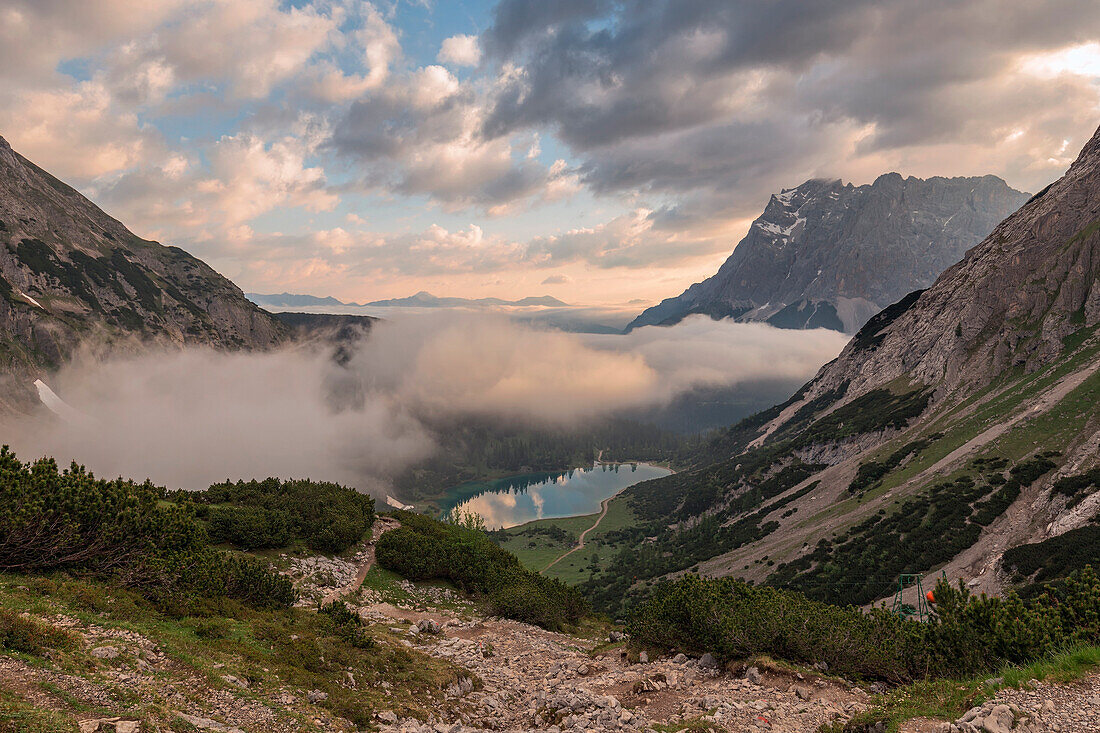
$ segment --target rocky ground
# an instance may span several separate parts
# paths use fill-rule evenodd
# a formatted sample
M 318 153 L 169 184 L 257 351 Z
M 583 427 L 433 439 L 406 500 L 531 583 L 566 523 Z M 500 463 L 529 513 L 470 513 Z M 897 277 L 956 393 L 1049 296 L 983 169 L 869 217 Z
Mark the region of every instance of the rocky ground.
M 419 630 L 429 626 L 421 621 L 417 632 L 410 633 L 410 643 L 430 655 L 444 657 L 473 671 L 483 683 L 482 689 L 465 693 L 471 710 L 456 721 L 389 721 L 391 731 L 524 730 L 536 731 L 651 730 L 658 724 L 709 726 L 715 730 L 815 731 L 824 723 L 847 718 L 865 708 L 869 696 L 859 689 L 821 678 L 813 679 L 776 669 L 762 671 L 756 666 L 739 675 L 720 668 L 709 659 L 695 660 L 682 655 L 655 660 L 627 658 L 621 647 L 601 645 L 502 619 L 469 620 L 446 619 L 435 633 Z
M 900 729 L 902 733 L 1094 733 L 1100 730 L 1100 675 L 1094 674 L 1072 684 L 1051 684 L 1033 680 L 1019 689 L 1005 688 L 999 691 L 994 699 L 972 709 L 953 723 L 922 720 L 910 721 Z
M 708 655 L 698 660 L 679 654 L 658 657 L 631 651 L 620 633 L 607 627 L 591 627 L 579 636 L 551 632 L 509 620 L 484 616 L 475 605 L 450 588 L 411 583 L 380 569 L 371 570 L 375 538 L 350 560 L 325 558 L 289 559 L 287 571 L 312 599 L 342 598 L 368 622 L 381 643 L 407 647 L 458 669 L 458 675 L 436 689 L 437 701 L 411 718 L 388 682 L 373 721 L 388 733 L 478 733 L 482 731 L 616 731 L 815 732 L 829 724 L 841 724 L 874 704 L 874 694 L 817 670 L 797 670 L 759 659 L 752 667 L 720 666 Z M 324 693 L 270 680 L 252 682 L 240 671 L 220 663 L 201 669 L 159 647 L 156 641 L 133 631 L 90 624 L 87 620 L 55 615 L 45 620 L 76 635 L 89 660 L 88 673 L 54 670 L 20 658 L 0 655 L 0 693 L 14 693 L 31 705 L 54 710 L 72 709 L 74 699 L 87 711 L 74 716 L 81 732 L 148 733 L 151 700 L 156 701 L 154 717 L 170 722 L 156 731 L 286 732 L 305 730 L 353 732 L 357 727 L 323 707 Z M 1100 730 L 1100 674 L 1065 686 L 1035 682 L 1018 689 L 1002 689 L 993 699 L 951 722 L 916 719 L 904 724 L 899 733 L 1092 733 Z M 141 702 L 142 713 L 127 715 L 118 702 L 126 698 Z
M 292 574 L 301 587 L 310 591 L 339 585 L 350 591 L 342 596 L 368 621 L 400 636 L 405 644 L 431 656 L 445 659 L 469 670 L 479 683 L 457 684 L 447 691 L 449 697 L 462 700 L 457 715 L 430 720 L 400 719 L 392 710 L 378 713 L 384 730 L 423 733 L 494 730 L 566 731 L 655 730 L 657 725 L 721 731 L 816 731 L 822 724 L 845 720 L 866 708 L 870 696 L 860 689 L 822 675 L 805 675 L 769 664 L 742 670 L 721 669 L 711 658 L 690 659 L 683 654 L 652 660 L 645 654 L 629 657 L 620 635 L 596 633 L 587 638 L 555 633 L 506 619 L 480 617 L 478 610 L 447 589 L 398 581 L 388 587 L 352 589 L 347 582 L 351 572 L 333 561 L 296 561 Z
M 18 694 L 31 703 L 46 709 L 60 709 L 75 700 L 85 711 L 75 716 L 80 733 L 144 733 L 148 730 L 135 715 L 106 715 L 95 710 L 117 709 L 118 700 L 159 701 L 165 716 L 184 731 L 205 730 L 238 733 L 249 731 L 288 733 L 301 730 L 305 720 L 324 730 L 349 731 L 351 726 L 314 704 L 308 694 L 289 687 L 249 695 L 249 682 L 229 674 L 219 674 L 222 689 L 214 688 L 205 674 L 163 653 L 153 640 L 126 629 L 97 627 L 70 617 L 54 617 L 53 625 L 71 630 L 96 663 L 83 674 L 73 674 L 41 667 L 15 657 L 0 656 L 0 689 Z M 18 727 L 7 729 L 0 725 L 0 730 L 26 731 Z M 164 733 L 171 733 L 172 728 L 159 728 Z

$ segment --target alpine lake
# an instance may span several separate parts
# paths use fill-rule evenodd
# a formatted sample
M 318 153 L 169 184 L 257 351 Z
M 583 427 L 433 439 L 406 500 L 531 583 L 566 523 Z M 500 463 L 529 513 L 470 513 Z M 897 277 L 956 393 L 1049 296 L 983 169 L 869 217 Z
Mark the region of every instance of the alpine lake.
M 527 473 L 489 480 L 468 482 L 449 488 L 439 503 L 443 512 L 459 511 L 476 513 L 483 518 L 488 529 L 510 528 L 533 520 L 592 514 L 599 511 L 602 501 L 637 483 L 671 474 L 670 469 L 646 463 L 597 463 L 590 467 L 560 472 Z

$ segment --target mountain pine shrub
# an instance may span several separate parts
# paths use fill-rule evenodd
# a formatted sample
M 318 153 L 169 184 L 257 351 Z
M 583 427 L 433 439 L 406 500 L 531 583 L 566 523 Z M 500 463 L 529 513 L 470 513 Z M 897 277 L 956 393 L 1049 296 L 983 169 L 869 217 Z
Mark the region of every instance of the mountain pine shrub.
M 314 551 L 334 554 L 342 552 L 360 541 L 373 524 L 375 513 L 374 500 L 369 496 L 335 483 L 307 480 L 285 480 L 270 478 L 261 481 L 241 481 L 216 484 L 201 492 L 172 492 L 173 499 L 195 502 L 199 517 L 205 521 L 212 541 L 229 543 L 242 550 L 285 547 L 298 540 Z
M 589 609 L 580 592 L 556 579 L 551 579 L 525 569 L 514 555 L 496 545 L 485 532 L 469 525 L 440 522 L 411 512 L 399 511 L 394 513 L 402 523 L 401 527 L 382 534 L 376 546 L 376 557 L 381 566 L 413 580 L 446 579 L 465 591 L 487 597 L 491 613 L 538 625 L 553 630 L 578 623 Z
M 768 587 L 755 587 L 733 579 L 705 579 L 692 575 L 659 585 L 630 621 L 629 630 L 637 640 L 665 648 L 697 653 L 711 652 L 724 661 L 764 654 L 806 665 L 824 660 L 839 674 L 901 683 L 923 678 L 965 676 L 993 671 L 1007 664 L 1025 664 L 1076 644 L 1100 644 L 1100 577 L 1089 567 L 1026 601 L 1013 593 L 1004 599 L 975 596 L 963 587 L 940 581 L 934 591 L 937 602 L 932 620 L 922 623 L 903 618 L 879 607 L 867 613 L 854 606 L 840 607 L 808 599 L 800 593 Z
M 75 463 L 62 472 L 50 457 L 24 465 L 6 446 L 0 449 L 0 570 L 24 573 L 44 573 L 59 571 L 109 578 L 162 599 L 175 594 L 234 598 L 258 607 L 287 606 L 295 601 L 295 592 L 289 580 L 273 573 L 264 562 L 252 557 L 225 554 L 209 546 L 207 536 L 190 507 L 164 501 L 165 491 L 147 481 L 141 484 L 124 479 L 102 480 Z

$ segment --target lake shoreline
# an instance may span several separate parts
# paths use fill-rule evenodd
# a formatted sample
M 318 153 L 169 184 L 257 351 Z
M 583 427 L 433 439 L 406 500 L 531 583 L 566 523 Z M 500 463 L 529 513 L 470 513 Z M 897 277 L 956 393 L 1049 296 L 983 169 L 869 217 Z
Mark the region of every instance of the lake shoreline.
M 602 461 L 602 454 L 586 467 L 554 472 L 519 474 L 486 481 L 472 481 L 452 487 L 437 503 L 441 515 L 456 510 L 473 512 L 482 516 L 489 528 L 513 530 L 536 522 L 594 517 L 604 510 L 604 504 L 634 485 L 676 473 L 670 467 L 644 461 Z

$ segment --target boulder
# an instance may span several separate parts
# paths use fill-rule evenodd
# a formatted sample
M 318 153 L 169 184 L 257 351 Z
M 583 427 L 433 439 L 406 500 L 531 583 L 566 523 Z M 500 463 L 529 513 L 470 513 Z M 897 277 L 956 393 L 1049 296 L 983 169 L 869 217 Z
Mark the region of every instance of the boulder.
M 993 707 L 992 711 L 985 718 L 982 723 L 982 728 L 989 733 L 1010 733 L 1013 727 L 1015 720 L 1013 712 L 1007 705 L 1000 704 Z
M 427 618 L 419 620 L 416 627 L 421 633 L 438 634 L 441 632 L 441 627 L 439 623 L 433 619 Z

